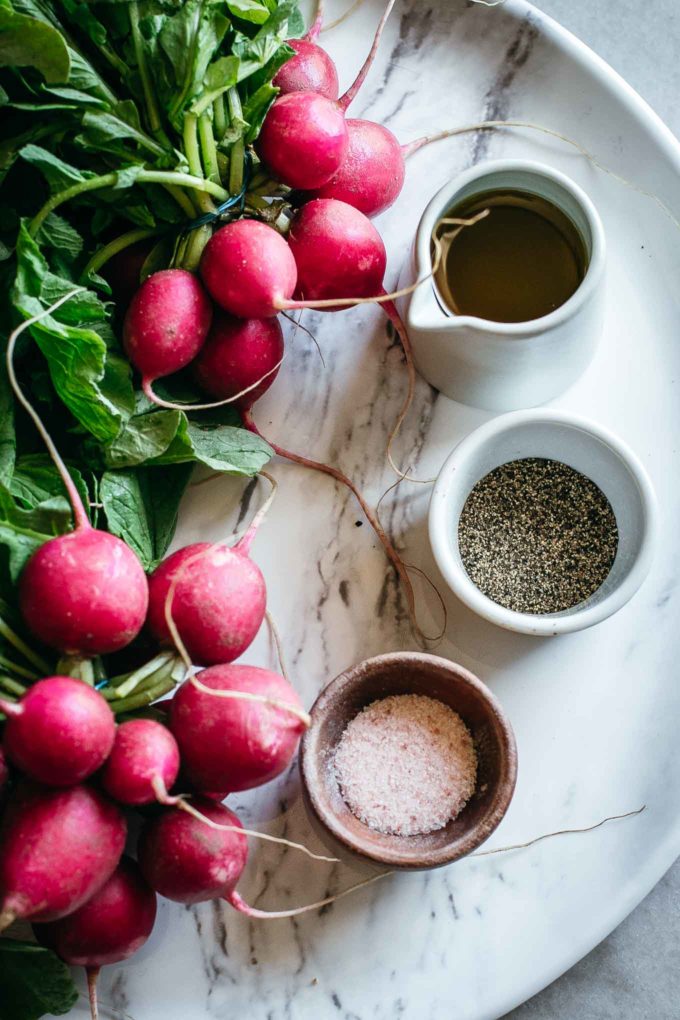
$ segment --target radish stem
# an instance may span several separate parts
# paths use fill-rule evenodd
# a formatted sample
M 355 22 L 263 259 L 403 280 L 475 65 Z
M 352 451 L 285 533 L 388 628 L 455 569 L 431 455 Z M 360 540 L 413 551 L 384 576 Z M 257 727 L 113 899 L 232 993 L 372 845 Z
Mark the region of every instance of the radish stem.
M 188 681 L 198 690 L 207 695 L 224 699 L 244 700 L 269 706 L 291 714 L 296 717 L 307 729 L 311 724 L 311 718 L 308 713 L 294 705 L 279 699 L 240 690 L 216 690 L 205 685 L 195 676 L 191 676 Z
M 92 272 L 96 272 L 114 256 L 128 247 L 140 241 L 157 236 L 159 232 L 158 228 L 137 228 L 123 234 L 111 241 L 96 252 L 90 259 L 82 271 L 81 279 L 86 280 Z
M 34 237 L 49 214 L 63 203 L 88 192 L 109 187 L 114 187 L 120 178 L 117 172 L 106 173 L 75 184 L 48 199 L 29 225 L 29 233 Z M 222 187 L 202 177 L 175 171 L 139 170 L 134 183 L 155 183 L 190 188 L 199 192 L 204 192 L 217 198 L 221 201 L 226 201 L 230 196 Z
M 0 678 L 0 685 L 7 693 L 20 698 L 26 693 L 27 688 L 15 680 L 8 676 L 2 675 Z
M 341 109 L 346 110 L 356 96 L 364 81 L 375 58 L 384 28 L 394 5 L 395 0 L 389 0 L 376 30 L 372 46 L 366 59 L 355 80 L 338 102 Z
M 0 654 L 0 666 L 1 666 L 20 677 L 31 681 L 35 681 L 39 679 L 40 675 L 29 669 L 13 662 L 13 661 Z
M 271 375 L 277 372 L 285 356 L 285 353 L 275 366 L 267 371 L 264 375 L 246 388 L 233 396 L 218 401 L 199 404 L 189 404 L 167 401 L 155 394 L 153 390 L 153 380 L 142 380 L 142 389 L 149 400 L 161 407 L 174 410 L 193 411 L 207 410 L 224 406 L 235 402 L 257 388 Z
M 50 674 L 50 666 L 45 660 L 31 649 L 8 625 L 0 616 L 0 636 L 4 638 L 31 663 L 40 671 L 40 674 L 46 676 Z

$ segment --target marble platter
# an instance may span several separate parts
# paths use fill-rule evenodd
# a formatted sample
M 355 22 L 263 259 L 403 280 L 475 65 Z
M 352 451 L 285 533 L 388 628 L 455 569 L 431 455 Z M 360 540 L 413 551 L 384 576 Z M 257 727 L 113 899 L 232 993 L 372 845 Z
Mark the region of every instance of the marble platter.
M 154 937 L 132 961 L 102 974 L 101 997 L 115 1015 L 151 1020 L 246 1017 L 251 1020 L 493 1020 L 542 988 L 589 951 L 643 898 L 680 852 L 679 684 L 680 470 L 680 225 L 680 146 L 635 93 L 591 51 L 523 0 L 488 8 L 462 0 L 398 0 L 378 61 L 352 113 L 380 120 L 406 142 L 424 133 L 490 119 L 518 119 L 542 124 L 576 140 L 635 189 L 597 168 L 572 146 L 529 129 L 467 135 L 427 148 L 409 160 L 407 183 L 398 205 L 378 220 L 390 254 L 389 284 L 395 281 L 425 204 L 448 178 L 476 161 L 505 156 L 533 157 L 565 171 L 587 191 L 600 211 L 608 238 L 608 300 L 605 336 L 594 361 L 579 383 L 552 404 L 586 415 L 618 432 L 636 451 L 651 474 L 661 505 L 661 538 L 652 574 L 621 613 L 590 631 L 550 640 L 525 637 L 495 629 L 448 597 L 448 628 L 438 652 L 475 671 L 500 698 L 516 729 L 520 763 L 515 801 L 487 847 L 523 842 L 548 831 L 581 826 L 646 805 L 645 813 L 586 834 L 557 837 L 525 850 L 460 862 L 438 872 L 391 876 L 324 911 L 291 920 L 251 923 L 218 902 L 187 909 L 163 901 Z M 394 578 L 352 499 L 325 477 L 276 461 L 279 496 L 253 550 L 268 580 L 270 605 L 284 638 L 290 669 L 307 705 L 337 672 L 370 654 L 415 647 Z M 274 390 L 256 407 L 256 420 L 278 443 L 343 466 L 374 503 L 395 479 L 384 459 L 385 440 L 406 389 L 401 355 L 377 309 L 366 306 L 346 313 L 304 316 L 320 342 L 325 364 L 305 334 L 289 335 L 289 353 Z M 359 874 L 257 844 L 240 891 L 261 908 L 278 909 L 309 902 L 352 884 Z M 450 402 L 419 381 L 416 400 L 396 451 L 421 479 L 432 479 L 456 442 L 491 415 Z M 177 542 L 223 538 L 258 505 L 258 487 L 225 478 L 192 490 L 182 508 Z M 233 798 L 243 822 L 317 846 L 301 809 L 296 768 L 261 792 Z M 426 538 L 430 486 L 404 483 L 385 498 L 382 516 L 411 562 L 423 567 L 444 593 Z M 382 2 L 368 0 L 345 23 L 322 37 L 347 83 L 362 60 Z M 424 626 L 435 627 L 439 608 L 431 592 L 418 590 Z M 272 651 L 263 635 L 248 655 L 250 662 L 273 665 Z

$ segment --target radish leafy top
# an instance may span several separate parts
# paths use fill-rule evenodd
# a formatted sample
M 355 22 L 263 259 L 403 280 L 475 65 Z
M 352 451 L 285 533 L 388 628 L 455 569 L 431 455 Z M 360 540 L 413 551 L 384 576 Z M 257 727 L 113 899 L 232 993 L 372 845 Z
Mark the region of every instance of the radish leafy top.
M 0 337 L 80 284 L 87 288 L 34 327 L 18 349 L 21 384 L 48 417 L 55 438 L 100 524 L 124 538 L 150 568 L 162 557 L 173 534 L 179 501 L 196 461 L 218 471 L 246 475 L 258 472 L 272 454 L 266 443 L 242 428 L 237 413 L 229 407 L 201 417 L 152 407 L 140 391 L 121 348 L 110 287 L 100 272 L 114 242 L 137 235 L 147 238 L 151 250 L 142 272 L 195 261 L 201 230 L 186 234 L 182 229 L 244 189 L 249 149 L 277 92 L 271 80 L 293 51 L 285 39 L 302 34 L 303 22 L 295 0 L 103 0 L 0 0 L 0 294 Z M 14 581 L 29 555 L 46 539 L 69 528 L 70 520 L 58 478 L 41 452 L 31 427 L 14 409 L 4 370 L 0 367 L 0 575 Z M 172 379 L 165 390 L 176 400 L 197 400 L 190 384 Z

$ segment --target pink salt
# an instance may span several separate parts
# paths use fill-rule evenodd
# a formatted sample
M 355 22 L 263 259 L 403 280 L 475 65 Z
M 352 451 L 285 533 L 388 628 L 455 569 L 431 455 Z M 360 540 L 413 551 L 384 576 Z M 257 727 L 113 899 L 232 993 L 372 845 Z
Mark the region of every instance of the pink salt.
M 354 815 L 371 828 L 385 834 L 405 836 L 428 833 L 442 828 L 459 814 L 476 789 L 477 758 L 470 732 L 458 714 L 439 700 L 419 695 L 395 695 L 373 702 L 361 711 L 345 728 L 335 753 L 335 772 L 343 797 Z

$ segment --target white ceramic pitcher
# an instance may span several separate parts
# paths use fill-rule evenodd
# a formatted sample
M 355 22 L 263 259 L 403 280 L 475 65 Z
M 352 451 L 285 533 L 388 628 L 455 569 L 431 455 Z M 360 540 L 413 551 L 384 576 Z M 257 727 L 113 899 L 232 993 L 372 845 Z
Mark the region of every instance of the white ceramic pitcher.
M 400 288 L 431 274 L 431 236 L 437 221 L 460 202 L 488 191 L 512 189 L 540 196 L 559 208 L 573 223 L 584 243 L 589 264 L 577 291 L 562 305 L 547 315 L 527 322 L 501 323 L 451 312 L 438 295 L 436 283 L 431 277 L 401 302 L 401 309 L 411 340 L 418 369 L 430 384 L 450 398 L 472 406 L 499 411 L 530 407 L 546 402 L 566 389 L 579 377 L 589 363 L 602 330 L 604 307 L 605 238 L 602 224 L 594 206 L 583 190 L 565 175 L 545 165 L 529 160 L 497 160 L 474 166 L 452 180 L 429 203 L 421 219 L 410 258 L 400 280 Z

